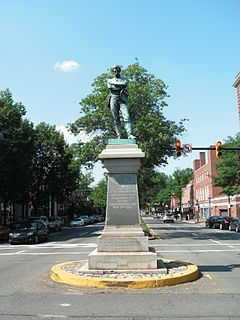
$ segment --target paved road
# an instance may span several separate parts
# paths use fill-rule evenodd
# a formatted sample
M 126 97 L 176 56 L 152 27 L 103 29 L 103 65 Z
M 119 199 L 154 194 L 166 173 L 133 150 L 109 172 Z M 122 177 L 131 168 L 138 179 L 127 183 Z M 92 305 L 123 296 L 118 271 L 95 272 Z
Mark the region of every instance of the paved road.
M 179 259 L 192 262 L 199 265 L 202 276 L 199 280 L 189 283 L 175 286 L 152 289 L 130 290 L 122 290 L 82 289 L 58 284 L 49 279 L 49 270 L 55 264 L 62 262 L 83 259 L 87 259 L 88 254 L 96 248 L 96 239 L 103 227 L 102 223 L 72 229 L 68 228 L 59 233 L 51 234 L 49 242 L 36 245 L 23 245 L 11 246 L 5 242 L 0 243 L 0 320 L 51 319 L 125 319 L 230 319 L 239 319 L 240 309 L 240 233 L 206 229 L 202 226 L 181 222 L 170 224 L 164 224 L 151 218 L 144 218 L 150 227 L 160 234 L 161 239 L 151 240 L 150 245 L 156 249 L 160 257 Z

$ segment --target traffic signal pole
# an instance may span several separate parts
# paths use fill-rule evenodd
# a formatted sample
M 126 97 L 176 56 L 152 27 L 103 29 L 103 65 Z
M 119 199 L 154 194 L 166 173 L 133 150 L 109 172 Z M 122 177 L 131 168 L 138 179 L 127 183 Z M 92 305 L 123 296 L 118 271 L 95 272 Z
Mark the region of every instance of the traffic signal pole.
M 216 148 L 214 147 L 192 147 L 192 150 L 216 150 Z M 240 150 L 240 147 L 222 147 L 221 149 L 223 150 L 232 151 Z
M 221 141 L 217 141 L 216 144 L 216 146 L 206 147 L 192 147 L 192 145 L 190 144 L 186 144 L 181 147 L 181 141 L 179 140 L 177 140 L 175 144 L 175 149 L 176 157 L 180 157 L 182 151 L 186 153 L 188 153 L 192 151 L 193 150 L 215 150 L 216 152 L 216 156 L 217 158 L 221 158 L 222 154 L 222 151 L 240 151 L 240 147 L 222 147 L 222 143 Z

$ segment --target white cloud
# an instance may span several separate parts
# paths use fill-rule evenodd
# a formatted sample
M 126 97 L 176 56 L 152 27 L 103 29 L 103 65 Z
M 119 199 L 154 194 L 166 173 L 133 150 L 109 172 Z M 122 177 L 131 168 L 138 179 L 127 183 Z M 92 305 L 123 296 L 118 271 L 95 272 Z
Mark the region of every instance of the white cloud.
M 58 125 L 60 126 L 56 126 L 56 129 L 64 134 L 65 141 L 70 145 L 79 141 L 86 142 L 90 141 L 92 136 L 90 135 L 88 135 L 83 131 L 79 134 L 76 136 L 74 135 L 69 132 L 65 125 Z
M 78 70 L 80 67 L 80 65 L 75 61 L 71 60 L 69 61 L 58 62 L 54 65 L 54 69 L 59 69 L 64 72 L 70 72 Z

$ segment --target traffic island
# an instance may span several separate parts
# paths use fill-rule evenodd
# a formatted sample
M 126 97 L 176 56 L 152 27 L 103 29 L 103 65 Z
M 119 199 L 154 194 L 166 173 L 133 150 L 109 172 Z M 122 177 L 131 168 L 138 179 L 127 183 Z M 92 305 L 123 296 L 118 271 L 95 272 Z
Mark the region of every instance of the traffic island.
M 199 275 L 198 267 L 187 262 L 171 260 L 159 260 L 154 248 L 149 247 L 148 243 L 150 232 L 149 227 L 146 235 L 140 225 L 139 202 L 138 197 L 137 174 L 145 155 L 137 145 L 135 139 L 109 139 L 108 144 L 99 156 L 108 172 L 108 184 L 105 226 L 102 233 L 97 239 L 97 248 L 88 255 L 88 260 L 84 261 L 76 261 L 59 264 L 55 266 L 51 269 L 51 279 L 58 282 L 74 286 L 97 288 L 152 288 L 173 285 L 190 281 L 196 280 Z
M 52 267 L 50 275 L 51 279 L 57 282 L 73 286 L 89 288 L 122 288 L 131 289 L 152 288 L 175 285 L 188 282 L 193 281 L 199 278 L 199 271 L 196 265 L 184 261 L 161 259 L 163 260 L 158 260 L 158 268 L 153 270 L 88 270 L 88 260 L 73 261 L 59 264 Z

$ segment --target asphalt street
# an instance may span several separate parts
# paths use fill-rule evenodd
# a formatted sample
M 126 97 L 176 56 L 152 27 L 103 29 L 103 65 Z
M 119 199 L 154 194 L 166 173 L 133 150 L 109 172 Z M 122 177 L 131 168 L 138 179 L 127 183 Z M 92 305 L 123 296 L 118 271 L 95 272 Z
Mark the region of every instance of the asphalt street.
M 87 259 L 88 254 L 96 248 L 97 237 L 104 227 L 103 223 L 75 228 L 66 228 L 60 232 L 50 234 L 49 242 L 32 245 L 17 245 L 11 246 L 6 242 L 0 242 L 0 320 L 47 319 L 132 319 L 240 319 L 240 233 L 231 232 L 227 230 L 217 230 L 207 229 L 203 226 L 184 222 L 176 222 L 172 224 L 165 223 L 147 216 L 145 220 L 154 231 L 160 235 L 160 239 L 150 240 L 149 245 L 155 248 L 159 257 L 170 258 L 191 262 L 198 265 L 201 273 L 200 278 L 196 281 L 169 287 L 150 289 L 129 290 L 117 289 L 89 289 L 72 287 L 53 282 L 49 277 L 50 270 L 53 265 L 63 262 Z

